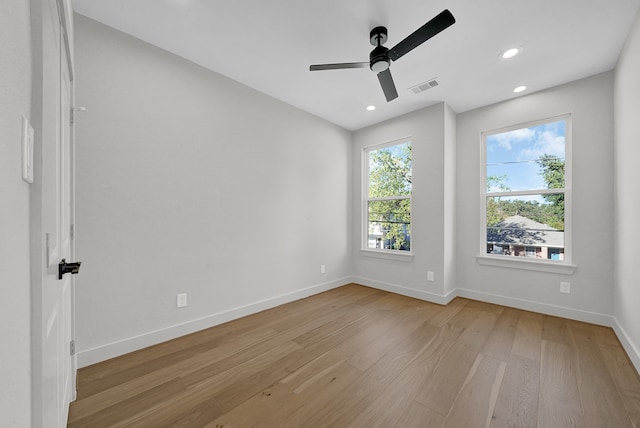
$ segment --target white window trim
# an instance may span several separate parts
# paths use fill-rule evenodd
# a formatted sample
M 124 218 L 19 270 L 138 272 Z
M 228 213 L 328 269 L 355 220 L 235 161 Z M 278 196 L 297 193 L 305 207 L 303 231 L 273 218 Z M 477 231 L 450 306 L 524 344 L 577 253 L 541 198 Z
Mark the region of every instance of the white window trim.
M 379 249 L 361 248 L 359 253 L 363 256 L 382 259 L 392 260 L 405 262 L 409 262 L 413 261 L 414 254 L 412 252 L 406 251 L 393 250 Z
M 566 274 L 573 274 L 577 266 L 572 263 L 572 162 L 572 117 L 571 113 L 564 114 L 492 130 L 480 132 L 480 169 L 481 173 L 480 188 L 480 234 L 478 254 L 475 258 L 479 264 L 493 266 Z M 564 243 L 564 260 L 558 261 L 531 259 L 486 254 L 487 243 L 486 238 L 486 204 L 487 196 L 516 196 L 521 195 L 558 193 L 558 189 L 544 189 L 525 191 L 503 192 L 494 192 L 488 193 L 486 189 L 486 136 L 544 124 L 566 120 L 565 139 L 565 188 L 563 189 L 565 196 Z
M 411 242 L 411 250 L 407 251 L 384 249 L 373 249 L 368 247 L 368 202 L 375 200 L 409 199 L 411 218 L 411 226 L 413 226 L 413 204 L 412 200 L 413 194 L 413 184 L 411 195 L 407 196 L 395 196 L 383 198 L 368 198 L 369 184 L 369 177 L 368 152 L 409 142 L 413 145 L 412 136 L 406 136 L 398 139 L 381 143 L 370 145 L 363 147 L 361 159 L 362 183 L 361 196 L 362 200 L 361 207 L 361 218 L 362 222 L 361 235 L 361 246 L 360 253 L 366 256 L 392 260 L 409 261 L 413 261 L 413 239 Z M 412 171 L 413 169 L 413 157 L 412 159 Z
M 481 254 L 476 256 L 477 263 L 481 265 L 508 268 L 513 268 L 525 270 L 537 271 L 570 275 L 574 273 L 578 266 L 564 262 L 556 262 L 520 257 L 508 257 L 496 255 Z

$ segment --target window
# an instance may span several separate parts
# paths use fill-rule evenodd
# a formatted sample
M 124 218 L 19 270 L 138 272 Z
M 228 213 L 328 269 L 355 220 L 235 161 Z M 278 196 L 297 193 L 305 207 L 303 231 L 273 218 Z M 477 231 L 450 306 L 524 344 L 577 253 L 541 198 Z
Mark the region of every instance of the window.
M 570 208 L 569 186 L 570 156 L 570 115 L 494 131 L 483 133 L 483 164 L 482 172 L 483 188 L 482 206 L 483 228 L 483 241 L 481 247 L 485 253 L 506 259 L 519 258 L 546 260 L 557 263 L 569 262 L 569 244 L 568 223 Z
M 365 203 L 364 210 L 366 218 L 365 225 L 363 248 L 367 249 L 411 252 L 411 205 L 412 183 L 412 146 L 409 140 L 405 139 L 381 145 L 364 149 L 365 173 Z

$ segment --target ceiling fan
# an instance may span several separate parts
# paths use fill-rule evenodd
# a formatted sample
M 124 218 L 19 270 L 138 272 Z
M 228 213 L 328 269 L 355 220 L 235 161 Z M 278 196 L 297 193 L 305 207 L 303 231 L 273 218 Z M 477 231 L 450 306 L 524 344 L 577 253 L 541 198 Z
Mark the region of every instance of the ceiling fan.
M 455 23 L 455 19 L 449 10 L 446 9 L 401 41 L 391 49 L 382 46 L 387 40 L 387 28 L 382 26 L 376 27 L 370 31 L 370 42 L 375 48 L 370 52 L 370 62 L 341 63 L 310 65 L 310 71 L 315 71 L 339 69 L 362 68 L 369 66 L 372 71 L 376 72 L 387 102 L 399 97 L 389 68 L 391 61 L 395 61 L 423 43 Z

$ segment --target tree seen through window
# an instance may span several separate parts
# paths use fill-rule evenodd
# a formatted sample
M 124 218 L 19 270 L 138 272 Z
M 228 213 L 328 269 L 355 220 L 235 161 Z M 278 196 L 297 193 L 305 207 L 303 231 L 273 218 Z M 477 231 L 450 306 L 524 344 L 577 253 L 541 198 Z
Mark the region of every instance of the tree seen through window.
M 365 151 L 368 169 L 367 182 L 367 248 L 406 251 L 411 251 L 411 203 L 412 181 L 411 159 L 412 149 L 411 142 L 406 141 L 401 143 Z

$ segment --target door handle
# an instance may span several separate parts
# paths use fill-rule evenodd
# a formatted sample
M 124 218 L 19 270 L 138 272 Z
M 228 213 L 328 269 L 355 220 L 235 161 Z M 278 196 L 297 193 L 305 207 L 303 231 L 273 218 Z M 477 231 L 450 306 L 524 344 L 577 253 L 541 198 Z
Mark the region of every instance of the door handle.
M 74 274 L 78 274 L 80 269 L 81 262 L 77 262 L 67 263 L 64 257 L 58 265 L 58 280 L 62 280 L 64 274 L 69 273 Z

